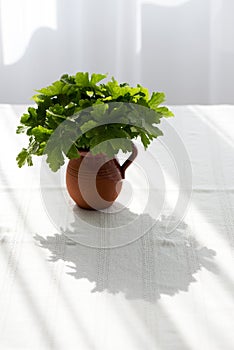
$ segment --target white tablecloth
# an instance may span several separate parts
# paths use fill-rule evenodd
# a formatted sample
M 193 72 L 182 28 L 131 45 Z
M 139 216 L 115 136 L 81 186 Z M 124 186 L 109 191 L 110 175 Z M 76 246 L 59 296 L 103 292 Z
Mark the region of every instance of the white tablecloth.
M 165 231 L 164 212 L 160 217 L 158 228 L 153 227 L 144 235 L 136 241 L 123 246 L 109 249 L 90 247 L 70 241 L 48 217 L 41 195 L 40 186 L 41 161 L 37 160 L 34 167 L 18 169 L 15 160 L 16 155 L 26 142 L 25 136 L 15 136 L 15 129 L 20 117 L 26 106 L 0 105 L 1 156 L 0 161 L 0 192 L 1 204 L 0 239 L 0 349 L 45 350 L 50 349 L 61 350 L 85 349 L 106 350 L 170 350 L 230 350 L 234 348 L 233 322 L 234 318 L 234 140 L 234 106 L 182 106 L 172 107 L 176 117 L 168 121 L 180 137 L 188 153 L 192 168 L 192 195 L 189 207 L 184 218 L 174 231 L 169 234 Z M 85 217 L 92 222 L 99 220 L 100 228 L 108 223 L 109 214 L 89 212 Z M 166 189 L 167 197 L 173 201 L 175 189 L 169 180 Z M 125 176 L 130 182 L 134 182 L 134 171 L 129 170 Z M 136 210 L 133 216 L 141 209 L 136 197 L 133 204 Z M 151 153 L 160 149 L 156 140 L 151 148 Z M 48 186 L 48 191 L 57 191 Z M 135 228 L 139 231 L 143 228 L 139 226 Z

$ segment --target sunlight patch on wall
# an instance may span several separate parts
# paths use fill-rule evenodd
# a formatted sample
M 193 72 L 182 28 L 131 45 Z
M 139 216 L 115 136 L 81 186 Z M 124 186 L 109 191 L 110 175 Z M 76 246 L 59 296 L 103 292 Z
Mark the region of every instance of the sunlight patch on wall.
M 139 1 L 137 2 L 136 11 L 136 53 L 139 54 L 140 54 L 142 47 L 142 11 L 141 2 Z
M 184 4 L 192 0 L 139 0 L 137 2 L 136 15 L 137 25 L 136 32 L 137 36 L 136 51 L 137 55 L 141 52 L 142 44 L 142 6 L 145 4 L 150 4 L 163 7 L 176 7 Z
M 42 27 L 46 27 L 55 30 L 57 29 L 57 21 L 56 0 L 40 0 L 40 2 L 33 0 L 22 0 L 18 1 L 12 0 L 0 0 L 0 32 L 2 44 L 3 65 L 10 65 L 16 63 L 23 56 L 32 37 L 35 32 Z

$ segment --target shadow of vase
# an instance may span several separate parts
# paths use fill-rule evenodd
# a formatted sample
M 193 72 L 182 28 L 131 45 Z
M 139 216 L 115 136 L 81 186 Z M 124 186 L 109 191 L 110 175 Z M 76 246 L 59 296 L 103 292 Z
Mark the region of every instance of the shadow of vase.
M 75 279 L 86 279 L 96 284 L 91 292 L 101 292 L 106 291 L 112 294 L 123 293 L 127 299 L 140 299 L 149 302 L 156 302 L 162 294 L 172 296 L 181 291 L 188 291 L 190 284 L 196 282 L 195 274 L 203 268 L 216 274 L 216 269 L 213 260 L 216 252 L 199 244 L 189 231 L 187 225 L 183 222 L 170 234 L 166 233 L 168 218 L 163 215 L 144 235 L 130 244 L 108 249 L 99 247 L 95 248 L 82 245 L 69 238 L 72 233 L 83 230 L 78 219 L 73 222 L 69 229 L 63 228 L 62 233 L 45 237 L 35 234 L 34 239 L 40 247 L 48 250 L 50 254 L 49 261 L 54 262 L 62 259 L 69 268 L 68 274 Z M 148 214 L 137 215 L 126 208 L 115 215 L 104 212 L 92 212 L 79 209 L 75 206 L 73 211 L 78 215 L 82 216 L 82 220 L 90 220 L 89 225 L 93 226 L 102 224 L 104 217 L 109 223 L 108 216 L 113 215 L 112 224 L 122 214 L 122 223 L 140 218 L 141 223 L 154 221 Z M 131 230 L 138 229 L 136 225 L 132 225 Z M 107 227 L 105 231 L 105 236 L 111 229 Z M 89 235 L 86 225 L 86 231 L 82 234 Z M 124 224 L 120 226 L 124 233 Z

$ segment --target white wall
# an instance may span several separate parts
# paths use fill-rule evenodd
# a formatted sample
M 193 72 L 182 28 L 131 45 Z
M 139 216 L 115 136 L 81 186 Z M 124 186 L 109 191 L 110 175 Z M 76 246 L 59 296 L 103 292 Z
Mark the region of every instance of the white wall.
M 198 103 L 202 104 L 217 103 L 234 103 L 233 83 L 234 71 L 234 0 L 228 0 L 56 0 L 19 0 L 0 0 L 0 103 L 30 103 L 30 97 L 34 94 L 33 89 L 37 89 L 57 79 L 65 72 L 72 73 L 83 70 L 93 72 L 108 72 L 119 80 L 135 84 L 139 82 L 153 90 L 166 91 L 167 103 L 174 104 Z

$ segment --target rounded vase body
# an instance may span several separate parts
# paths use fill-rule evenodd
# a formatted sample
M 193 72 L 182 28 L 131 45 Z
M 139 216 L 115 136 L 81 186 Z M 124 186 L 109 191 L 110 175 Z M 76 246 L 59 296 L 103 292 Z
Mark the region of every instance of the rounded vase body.
M 120 165 L 116 159 L 107 160 L 104 155 L 98 155 L 94 156 L 88 153 L 85 157 L 82 153 L 81 158 L 69 160 L 66 176 L 66 182 L 68 191 L 71 197 L 79 207 L 86 209 L 103 209 L 109 207 L 119 195 L 122 185 L 121 181 L 123 177 L 122 177 Z
M 120 193 L 122 186 L 122 179 L 124 178 L 126 169 L 137 155 L 137 150 L 135 146 L 133 146 L 133 152 L 130 157 L 126 160 L 122 166 L 121 166 L 116 158 L 110 159 L 104 154 L 93 155 L 87 151 L 78 151 L 81 155 L 80 158 L 71 159 L 68 164 L 66 174 L 66 181 L 67 189 L 71 197 L 76 203 L 80 207 L 84 209 L 90 209 L 99 210 L 107 208 L 112 205 Z

